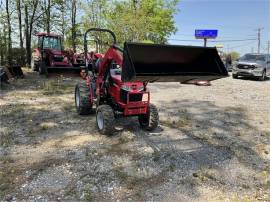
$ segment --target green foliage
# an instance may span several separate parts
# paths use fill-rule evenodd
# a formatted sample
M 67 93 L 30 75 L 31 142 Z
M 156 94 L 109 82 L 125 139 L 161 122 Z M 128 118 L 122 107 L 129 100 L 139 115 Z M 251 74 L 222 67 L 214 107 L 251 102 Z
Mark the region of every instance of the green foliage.
M 83 35 L 87 29 L 92 27 L 107 28 L 115 32 L 118 40 L 118 44 L 122 45 L 124 41 L 129 41 L 151 43 L 166 43 L 171 34 L 176 33 L 176 26 L 174 20 L 174 16 L 178 11 L 176 6 L 179 0 L 44 0 L 40 1 L 36 0 L 16 0 L 9 1 L 8 12 L 6 10 L 5 3 L 0 4 L 0 43 L 1 47 L 0 54 L 0 64 L 5 64 L 8 60 L 8 55 L 15 56 L 12 52 L 14 47 L 14 53 L 19 52 L 16 48 L 20 46 L 22 51 L 19 60 L 19 64 L 30 64 L 32 47 L 37 39 L 32 35 L 37 32 L 53 32 L 63 35 L 65 48 L 75 48 L 79 52 L 83 51 L 82 45 L 83 43 Z M 88 42 L 101 52 L 105 51 L 108 45 L 112 42 L 108 34 L 96 34 L 91 38 L 100 42 L 97 48 L 93 40 Z M 19 38 L 20 29 L 24 36 L 20 42 Z M 21 19 L 21 23 L 19 26 L 19 19 Z M 10 17 L 9 21 L 7 15 Z M 12 32 L 12 35 L 8 34 Z
M 238 59 L 239 59 L 240 55 L 241 54 L 235 51 L 228 53 L 231 55 L 232 61 L 234 61 Z
M 117 37 L 119 44 L 123 44 L 124 41 L 144 41 L 158 43 L 166 43 L 168 38 L 171 34 L 176 32 L 176 28 L 173 16 L 178 11 L 176 7 L 178 0 L 142 0 L 138 1 L 128 0 L 116 0 L 112 2 L 107 0 L 98 1 L 96 0 L 91 0 L 90 3 L 84 4 L 83 8 L 85 15 L 82 19 L 83 28 L 98 27 L 105 27 L 114 31 Z M 96 16 L 92 14 L 96 12 Z

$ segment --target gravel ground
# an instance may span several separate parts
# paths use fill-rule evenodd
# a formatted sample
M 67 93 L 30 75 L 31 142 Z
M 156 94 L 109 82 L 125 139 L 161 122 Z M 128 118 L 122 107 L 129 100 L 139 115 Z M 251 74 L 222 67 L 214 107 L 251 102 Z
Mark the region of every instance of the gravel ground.
M 0 146 L 0 200 L 7 201 L 270 201 L 270 80 L 262 82 L 254 80 L 226 78 L 212 82 L 211 86 L 204 87 L 174 83 L 158 83 L 148 84 L 151 91 L 151 101 L 158 106 L 160 115 L 160 125 L 156 130 L 150 133 L 140 129 L 136 118 L 120 119 L 116 123 L 117 132 L 112 136 L 108 137 L 100 135 L 96 130 L 95 115 L 83 116 L 77 115 L 74 106 L 74 87 L 79 78 L 58 77 L 46 78 L 40 77 L 24 68 L 26 78 L 13 81 L 1 91 L 0 104 L 1 111 Z

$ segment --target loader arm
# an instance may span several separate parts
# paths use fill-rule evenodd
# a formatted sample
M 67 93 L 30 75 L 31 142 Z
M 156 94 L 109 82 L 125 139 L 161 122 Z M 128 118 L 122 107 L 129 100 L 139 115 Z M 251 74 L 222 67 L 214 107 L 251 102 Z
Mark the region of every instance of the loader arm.
M 97 86 L 96 93 L 98 96 L 100 91 L 102 93 L 101 89 L 105 89 L 103 87 L 104 81 L 105 83 L 104 77 L 106 72 L 109 71 L 110 65 L 112 61 L 119 65 L 121 68 L 122 66 L 123 60 L 123 56 L 121 52 L 121 49 L 115 46 L 111 46 L 106 53 L 102 59 L 101 64 L 100 62 L 99 67 L 97 81 Z

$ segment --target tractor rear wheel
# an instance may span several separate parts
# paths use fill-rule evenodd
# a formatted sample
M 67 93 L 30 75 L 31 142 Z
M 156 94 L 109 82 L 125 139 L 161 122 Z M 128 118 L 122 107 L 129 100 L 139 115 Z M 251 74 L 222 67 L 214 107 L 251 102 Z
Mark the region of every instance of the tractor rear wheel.
M 83 115 L 90 114 L 92 111 L 92 104 L 90 100 L 90 93 L 91 93 L 89 88 L 86 83 L 78 83 L 75 88 L 75 103 L 76 109 L 79 115 Z
M 47 77 L 48 73 L 48 70 L 46 65 L 44 61 L 43 63 L 42 60 L 39 64 L 39 65 L 38 69 L 39 67 L 38 71 L 39 69 L 39 74 L 42 75 L 46 75 Z
M 147 114 L 139 115 L 138 118 L 140 126 L 144 129 L 150 131 L 154 130 L 158 125 L 159 121 L 159 116 L 158 111 L 155 105 L 151 104 L 150 105 L 148 109 L 148 113 Z
M 96 112 L 96 119 L 97 127 L 100 133 L 104 135 L 110 135 L 113 133 L 114 129 L 114 125 L 115 119 L 113 109 L 108 105 L 99 105 Z

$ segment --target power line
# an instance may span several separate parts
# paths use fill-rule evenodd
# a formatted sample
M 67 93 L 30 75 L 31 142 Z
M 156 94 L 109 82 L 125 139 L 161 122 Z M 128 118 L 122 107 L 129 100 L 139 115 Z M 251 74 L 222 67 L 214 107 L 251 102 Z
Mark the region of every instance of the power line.
M 241 39 L 227 40 L 212 40 L 207 42 L 214 42 L 212 43 L 219 42 L 233 42 L 248 41 L 253 41 L 258 40 L 254 38 L 252 39 Z M 180 41 L 195 42 L 201 42 L 198 40 L 183 40 L 185 39 L 181 40 L 183 39 L 170 38 L 169 40 L 176 41 Z
M 255 42 L 250 42 L 252 43 L 248 43 L 236 46 L 232 47 L 229 48 L 232 49 L 233 49 L 242 47 L 250 45 L 254 43 Z
M 213 40 L 208 42 L 233 42 L 246 41 L 253 41 L 257 39 L 237 39 L 235 40 Z

